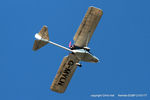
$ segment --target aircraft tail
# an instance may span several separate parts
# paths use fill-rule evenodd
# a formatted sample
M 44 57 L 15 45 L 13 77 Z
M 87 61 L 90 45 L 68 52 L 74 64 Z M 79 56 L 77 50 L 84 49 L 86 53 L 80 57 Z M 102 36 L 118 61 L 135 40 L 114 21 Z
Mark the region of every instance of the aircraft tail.
M 49 40 L 48 30 L 47 26 L 43 26 L 43 27 L 40 31 L 40 32 L 35 35 L 35 37 L 38 36 L 39 36 L 40 39 L 41 36 L 42 39 Z M 46 45 L 48 42 L 45 42 L 39 39 L 39 40 L 35 40 L 33 47 L 34 52 L 35 51 Z M 39 37 L 37 37 L 37 38 L 38 38 Z

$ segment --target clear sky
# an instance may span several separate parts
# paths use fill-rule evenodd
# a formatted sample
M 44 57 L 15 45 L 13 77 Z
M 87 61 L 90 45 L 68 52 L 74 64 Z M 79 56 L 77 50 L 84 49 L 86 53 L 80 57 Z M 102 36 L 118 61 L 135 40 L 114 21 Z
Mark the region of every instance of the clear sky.
M 93 98 L 89 95 L 94 94 L 114 94 L 116 95 L 120 93 L 127 94 L 131 93 L 138 94 L 148 94 L 148 97 L 136 98 L 124 98 L 131 100 L 150 100 L 150 50 L 150 1 L 146 0 L 1 0 L 0 3 L 0 41 L 0 100 L 71 100 L 82 100 L 80 99 L 89 100 L 97 99 L 101 100 L 101 98 Z M 91 48 L 91 52 L 99 58 L 100 62 L 96 64 L 94 63 L 88 63 L 82 62 L 83 67 L 77 69 L 65 93 L 64 94 L 60 94 L 53 92 L 49 89 L 55 75 L 64 56 L 68 55 L 69 52 L 49 44 L 42 48 L 36 52 L 32 51 L 33 44 L 35 39 L 34 37 L 35 33 L 39 32 L 43 25 L 48 25 L 50 40 L 65 46 L 68 47 L 69 41 L 73 41 L 73 37 L 79 26 L 89 6 L 94 6 L 103 9 L 103 15 L 98 25 L 90 42 L 89 47 Z M 119 96 L 114 98 L 119 100 L 120 100 Z M 113 98 L 102 98 L 107 100 Z

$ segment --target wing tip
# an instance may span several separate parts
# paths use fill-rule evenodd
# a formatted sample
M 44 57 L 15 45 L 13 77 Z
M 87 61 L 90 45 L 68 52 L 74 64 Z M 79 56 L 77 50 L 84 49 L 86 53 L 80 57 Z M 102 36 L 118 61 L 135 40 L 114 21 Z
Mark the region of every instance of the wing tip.
M 90 6 L 89 9 L 93 9 L 92 8 L 99 10 L 101 14 L 103 14 L 103 10 L 99 8 L 94 6 Z
M 57 89 L 53 86 L 51 86 L 50 89 L 51 90 L 58 93 L 64 93 L 66 91 L 64 90 L 59 90 Z
M 43 25 L 43 27 L 48 28 L 48 26 L 47 25 Z
M 89 8 L 93 8 L 101 10 L 103 10 L 99 8 L 94 6 L 89 6 Z

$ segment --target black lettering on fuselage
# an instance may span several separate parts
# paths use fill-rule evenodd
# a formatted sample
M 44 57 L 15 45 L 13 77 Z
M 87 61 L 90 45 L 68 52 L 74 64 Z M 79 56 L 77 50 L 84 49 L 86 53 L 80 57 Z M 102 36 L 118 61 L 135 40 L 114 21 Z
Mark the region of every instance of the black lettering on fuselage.
M 58 85 L 63 86 L 64 85 L 66 80 L 71 72 L 72 68 L 72 67 L 74 63 L 72 60 L 70 60 L 67 65 L 67 66 L 63 72 L 62 75 L 59 80 Z

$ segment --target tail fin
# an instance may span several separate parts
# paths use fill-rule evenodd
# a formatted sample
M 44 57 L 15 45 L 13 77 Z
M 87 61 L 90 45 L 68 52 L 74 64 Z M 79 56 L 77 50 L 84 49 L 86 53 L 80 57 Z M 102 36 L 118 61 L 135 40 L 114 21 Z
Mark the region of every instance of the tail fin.
M 39 49 L 47 44 L 48 43 L 41 40 L 35 40 L 33 47 L 34 52 L 35 51 Z M 47 26 L 43 26 L 43 27 L 38 34 L 40 36 L 44 39 L 49 40 L 48 30 Z

